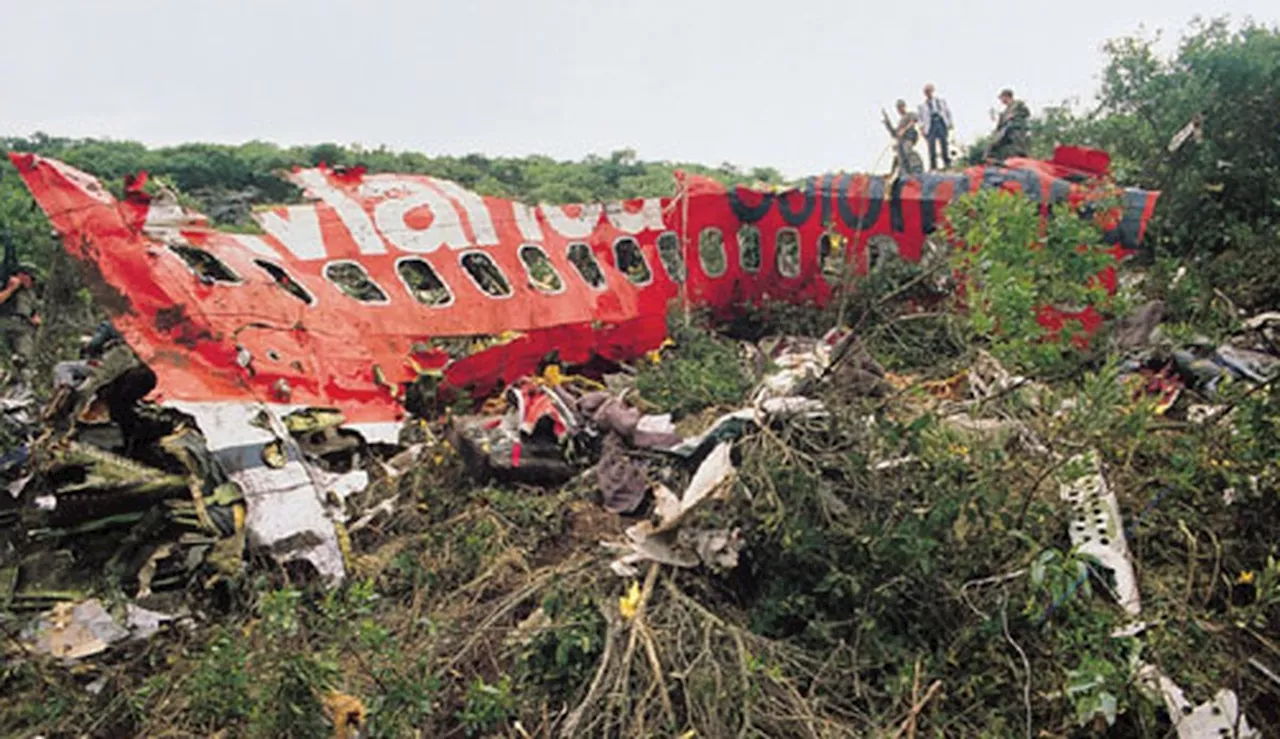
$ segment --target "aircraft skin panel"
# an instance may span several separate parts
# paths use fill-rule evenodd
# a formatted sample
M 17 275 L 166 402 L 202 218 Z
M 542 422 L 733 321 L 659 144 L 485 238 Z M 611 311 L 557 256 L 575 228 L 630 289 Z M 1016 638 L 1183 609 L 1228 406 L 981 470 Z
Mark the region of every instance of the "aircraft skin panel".
M 211 229 L 203 217 L 144 191 L 145 174 L 131 180 L 119 202 L 92 177 L 55 160 L 15 152 L 9 156 L 73 257 L 86 269 L 96 298 L 130 345 L 157 374 L 156 401 L 265 403 L 338 407 L 352 424 L 384 424 L 405 418 L 399 393 L 423 371 L 439 372 L 450 385 L 489 390 L 533 372 L 552 353 L 564 364 L 582 363 L 594 356 L 626 361 L 658 346 L 665 337 L 665 313 L 672 301 L 724 310 L 768 299 L 825 303 L 847 272 L 866 272 L 873 236 L 905 260 L 919 260 L 926 237 L 942 225 L 942 209 L 957 195 L 984 187 L 1018 188 L 1046 206 L 1082 190 L 1081 178 L 1106 168 L 1090 150 L 1069 150 L 1052 162 L 1030 160 L 899 179 L 839 173 L 810 178 L 799 188 L 778 192 L 731 188 L 706 178 L 678 173 L 676 197 L 605 204 L 531 206 L 473 193 L 454 183 L 420 175 L 366 174 L 361 170 L 305 169 L 290 174 L 313 202 L 266 209 L 256 214 L 262 234 L 230 234 Z M 1158 193 L 1128 190 L 1121 222 L 1108 235 L 1121 257 L 1140 242 Z M 838 249 L 822 254 L 823 236 L 839 235 Z M 1071 315 L 1048 312 L 1041 322 L 1066 321 Z M 1114 288 L 1114 270 L 1100 278 Z M 471 347 L 469 337 L 492 337 Z

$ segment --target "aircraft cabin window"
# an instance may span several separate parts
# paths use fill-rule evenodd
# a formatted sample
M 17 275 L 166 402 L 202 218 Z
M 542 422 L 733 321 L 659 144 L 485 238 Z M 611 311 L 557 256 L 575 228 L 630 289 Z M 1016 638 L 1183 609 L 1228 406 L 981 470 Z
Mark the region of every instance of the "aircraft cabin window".
M 226 284 L 238 284 L 242 281 L 239 276 L 217 257 L 203 249 L 187 245 L 176 244 L 168 246 L 170 250 L 180 257 L 190 270 L 202 281 L 208 283 L 220 282 Z
M 713 227 L 706 227 L 699 233 L 699 258 L 702 269 L 708 277 L 717 278 L 723 276 L 727 269 L 727 259 L 724 247 L 723 235 L 720 229 Z
M 556 294 L 562 292 L 564 288 L 564 284 L 554 266 L 545 252 L 539 246 L 527 244 L 521 247 L 519 251 L 520 258 L 532 286 L 540 292 L 547 294 Z
M 633 284 L 640 285 L 649 284 L 652 280 L 652 274 L 636 239 L 625 237 L 617 240 L 614 244 L 614 258 L 618 269 L 624 273 Z
M 777 231 L 775 238 L 776 264 L 777 272 L 784 277 L 791 278 L 797 277 L 800 273 L 800 239 L 798 231 L 792 228 L 784 228 Z
M 673 232 L 668 231 L 663 233 L 658 237 L 657 244 L 660 259 L 669 277 L 674 281 L 680 283 L 684 282 L 686 278 L 686 269 L 679 237 Z
M 336 285 L 345 295 L 363 303 L 385 303 L 389 302 L 387 295 L 369 276 L 365 270 L 360 264 L 349 261 L 340 261 L 327 264 L 324 270 L 324 276 Z
M 867 242 L 868 271 L 878 269 L 888 261 L 893 260 L 899 256 L 899 245 L 893 236 L 886 234 L 877 234 L 869 238 Z
M 486 295 L 497 298 L 509 297 L 512 293 L 510 284 L 499 268 L 487 254 L 476 252 L 472 252 L 462 256 L 461 263 L 464 269 Z
M 271 276 L 278 286 L 284 289 L 287 293 L 308 305 L 313 305 L 315 301 L 312 295 L 285 270 L 281 267 L 268 261 L 256 258 L 253 263 Z
M 428 262 L 420 258 L 413 257 L 397 260 L 397 273 L 413 297 L 422 304 L 433 307 L 443 307 L 453 303 L 453 296 L 448 287 Z
M 761 238 L 759 229 L 751 225 L 744 225 L 739 228 L 737 235 L 740 265 L 743 270 L 750 272 L 758 272 L 762 264 Z
M 606 280 L 598 262 L 590 247 L 584 243 L 579 242 L 568 244 L 568 258 L 578 272 L 581 278 L 592 288 L 597 290 L 605 288 Z

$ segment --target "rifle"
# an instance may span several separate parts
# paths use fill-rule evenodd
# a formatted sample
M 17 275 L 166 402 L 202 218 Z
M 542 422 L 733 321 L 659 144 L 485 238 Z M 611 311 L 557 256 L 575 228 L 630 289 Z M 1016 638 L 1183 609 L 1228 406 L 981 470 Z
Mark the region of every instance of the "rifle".
M 910 130 L 910 126 L 903 128 L 893 123 L 888 113 L 882 107 L 882 118 L 885 126 L 890 135 L 896 142 L 900 143 L 904 134 Z

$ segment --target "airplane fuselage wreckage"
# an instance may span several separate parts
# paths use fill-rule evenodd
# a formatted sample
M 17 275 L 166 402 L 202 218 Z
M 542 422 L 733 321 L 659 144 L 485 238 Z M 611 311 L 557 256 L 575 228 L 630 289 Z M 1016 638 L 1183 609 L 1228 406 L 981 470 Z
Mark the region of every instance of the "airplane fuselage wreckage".
M 341 577 L 345 570 L 324 501 L 331 489 L 360 486 L 362 479 L 319 478 L 289 444 L 277 464 L 264 464 L 264 448 L 288 439 L 288 414 L 311 408 L 338 409 L 350 429 L 371 443 L 395 443 L 406 418 L 405 388 L 430 373 L 441 385 L 486 393 L 535 372 L 550 358 L 564 365 L 632 359 L 660 346 L 666 336 L 666 312 L 672 301 L 724 311 L 765 300 L 825 303 L 833 293 L 832 273 L 863 272 L 880 257 L 919 261 L 927 236 L 940 226 L 944 206 L 960 195 L 986 187 L 1015 187 L 1043 205 L 1065 200 L 1108 169 L 1104 153 L 1063 147 L 1051 161 L 1020 159 L 956 172 L 899 177 L 834 174 L 808 178 L 800 188 L 778 191 L 726 187 L 708 178 L 676 174 L 676 196 L 600 204 L 532 206 L 474 193 L 455 183 L 421 175 L 370 174 L 358 168 L 296 170 L 289 177 L 312 202 L 256 212 L 262 234 L 222 233 L 168 197 L 152 197 L 143 190 L 144 174 L 130 180 L 120 202 L 89 175 L 53 159 L 15 152 L 10 158 L 74 258 L 92 275 L 90 289 L 126 342 L 156 376 L 149 399 L 192 416 L 230 478 L 244 487 L 251 534 L 264 545 L 293 540 L 299 527 L 311 530 L 287 555 L 308 559 L 326 576 Z M 1158 193 L 1125 190 L 1122 219 L 1105 237 L 1121 251 L 1138 246 Z

